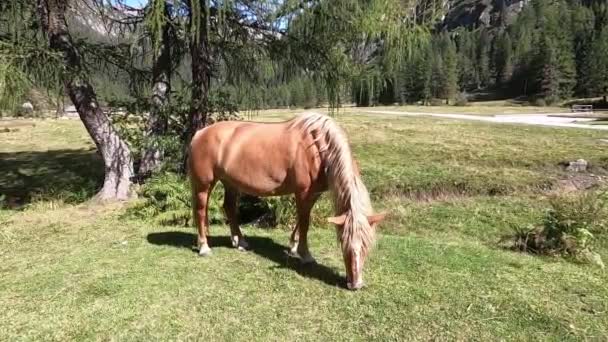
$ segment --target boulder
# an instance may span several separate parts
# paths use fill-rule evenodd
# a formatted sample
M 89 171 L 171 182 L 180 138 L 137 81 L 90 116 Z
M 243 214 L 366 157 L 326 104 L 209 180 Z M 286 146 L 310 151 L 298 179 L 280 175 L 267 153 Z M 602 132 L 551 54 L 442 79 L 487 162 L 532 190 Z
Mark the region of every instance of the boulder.
M 34 107 L 32 103 L 28 101 L 26 102 L 22 103 L 20 113 L 23 115 L 31 115 L 34 111 Z
M 34 107 L 32 103 L 28 101 L 22 104 L 22 109 L 24 110 L 33 111 L 34 109 Z
M 579 160 L 569 162 L 567 167 L 566 168 L 567 171 L 576 172 L 586 172 L 589 165 L 588 161 L 587 161 L 583 159 L 577 159 Z

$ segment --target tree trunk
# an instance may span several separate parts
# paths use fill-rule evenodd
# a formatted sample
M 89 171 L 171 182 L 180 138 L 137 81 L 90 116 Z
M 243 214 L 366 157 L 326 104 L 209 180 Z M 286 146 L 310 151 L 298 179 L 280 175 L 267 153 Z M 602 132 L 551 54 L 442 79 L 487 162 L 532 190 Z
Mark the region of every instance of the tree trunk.
M 162 40 L 160 43 L 160 49 L 155 57 L 153 68 L 153 84 L 151 100 L 151 108 L 150 115 L 147 122 L 145 135 L 146 135 L 147 146 L 143 152 L 140 166 L 138 172 L 141 179 L 147 177 L 160 166 L 164 156 L 164 152 L 159 144 L 158 138 L 165 134 L 167 129 L 168 120 L 166 108 L 169 102 L 169 98 L 171 90 L 171 25 L 166 22 L 163 28 Z M 165 15 L 168 16 L 169 12 L 168 4 L 165 2 Z
M 62 54 L 65 65 L 63 80 L 65 88 L 72 102 L 75 106 L 84 125 L 97 147 L 103 159 L 105 170 L 103 187 L 97 195 L 99 200 L 124 200 L 131 197 L 131 178 L 133 174 L 133 166 L 131 154 L 127 145 L 118 135 L 108 117 L 100 108 L 93 88 L 85 76 L 86 71 L 82 64 L 81 58 L 68 32 L 65 19 L 65 13 L 68 0 L 38 0 L 37 4 L 41 26 L 44 30 L 49 40 L 50 48 Z
M 186 132 L 184 160 L 182 166 L 182 170 L 186 173 L 187 167 L 188 150 L 191 139 L 197 131 L 205 126 L 209 108 L 209 95 L 211 71 L 212 62 L 209 44 L 208 29 L 208 21 L 207 14 L 203 9 L 200 13 L 199 27 L 195 36 L 191 38 L 190 48 L 191 54 L 192 90 L 191 88 L 191 107 L 189 117 L 188 127 Z M 191 9 L 190 14 L 190 25 L 194 24 L 193 17 L 195 14 Z M 201 0 L 191 0 L 194 1 L 201 1 L 201 7 L 204 8 Z
M 189 128 L 187 140 L 188 145 L 195 132 L 205 126 L 208 112 L 208 100 L 210 84 L 211 66 L 211 58 L 208 37 L 207 14 L 204 10 L 199 14 L 201 15 L 200 24 L 197 37 L 192 37 L 190 46 L 191 50 L 192 91 L 191 98 L 191 108 L 189 118 Z M 192 17 L 190 21 L 192 24 Z

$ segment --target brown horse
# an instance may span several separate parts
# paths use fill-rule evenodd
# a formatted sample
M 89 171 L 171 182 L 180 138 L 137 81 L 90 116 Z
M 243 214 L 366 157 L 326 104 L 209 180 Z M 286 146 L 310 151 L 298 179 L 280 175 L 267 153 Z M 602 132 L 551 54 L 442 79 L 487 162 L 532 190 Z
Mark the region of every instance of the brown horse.
M 193 192 L 193 211 L 198 230 L 199 255 L 205 256 L 211 253 L 207 240 L 209 230 L 207 209 L 211 191 L 218 180 L 223 183 L 225 190 L 223 207 L 230 227 L 232 244 L 235 248 L 244 249 L 248 248 L 237 222 L 237 199 L 240 192 L 256 196 L 274 196 L 295 194 L 297 213 L 297 223 L 291 234 L 289 252 L 300 257 L 303 263 L 315 262 L 308 249 L 307 237 L 311 209 L 321 193 L 329 189 L 333 195 L 336 216 L 327 220 L 336 225 L 338 239 L 341 244 L 347 277 L 347 288 L 358 289 L 363 286 L 362 274 L 363 264 L 374 241 L 376 225 L 384 218 L 384 214 L 373 214 L 369 194 L 361 179 L 359 171 L 353 159 L 346 135 L 333 119 L 321 114 L 305 113 L 285 122 L 273 123 L 262 123 L 235 121 L 226 121 L 217 123 L 198 131 L 192 140 L 189 153 L 189 171 Z

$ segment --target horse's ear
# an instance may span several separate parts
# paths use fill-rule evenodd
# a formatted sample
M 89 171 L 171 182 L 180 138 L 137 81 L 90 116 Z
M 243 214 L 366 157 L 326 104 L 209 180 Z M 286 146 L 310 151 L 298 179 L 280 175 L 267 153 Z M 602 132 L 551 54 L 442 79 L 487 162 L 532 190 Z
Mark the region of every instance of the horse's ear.
M 330 223 L 340 226 L 344 225 L 346 218 L 346 216 L 345 215 L 342 215 L 334 217 L 330 217 L 326 220 Z
M 387 214 L 385 213 L 381 213 L 373 215 L 367 217 L 370 225 L 374 225 L 377 224 L 383 220 L 384 220 Z

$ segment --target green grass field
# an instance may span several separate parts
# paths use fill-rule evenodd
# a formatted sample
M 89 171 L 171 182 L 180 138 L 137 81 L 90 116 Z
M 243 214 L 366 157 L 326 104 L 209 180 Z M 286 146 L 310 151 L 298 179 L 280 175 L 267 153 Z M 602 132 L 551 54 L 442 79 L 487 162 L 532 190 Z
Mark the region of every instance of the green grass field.
M 192 249 L 196 229 L 124 218 L 125 204 L 102 207 L 81 200 L 91 196 L 100 182 L 99 161 L 79 121 L 61 120 L 36 121 L 0 135 L 0 190 L 5 208 L 0 210 L 0 331 L 1 340 L 276 340 L 608 340 L 608 273 L 598 267 L 557 258 L 516 253 L 502 247 L 501 238 L 512 233 L 512 227 L 540 223 L 549 194 L 567 190 L 571 177 L 600 180 L 608 175 L 608 133 L 581 130 L 490 124 L 426 118 L 405 118 L 343 114 L 337 119 L 348 132 L 376 210 L 389 210 L 390 218 L 382 225 L 378 242 L 365 269 L 366 288 L 357 292 L 345 291 L 343 263 L 333 230 L 320 219 L 328 212 L 326 200 L 320 201 L 310 239 L 317 265 L 303 266 L 284 255 L 289 233 L 284 229 L 243 228 L 253 250 L 243 253 L 228 247 L 228 227 L 221 225 L 211 227 L 213 256 L 201 259 Z M 584 158 L 592 165 L 588 173 L 574 175 L 565 171 L 560 162 Z M 597 252 L 608 261 L 608 236 L 598 235 Z M 277 121 L 290 115 L 266 113 L 256 120 Z

